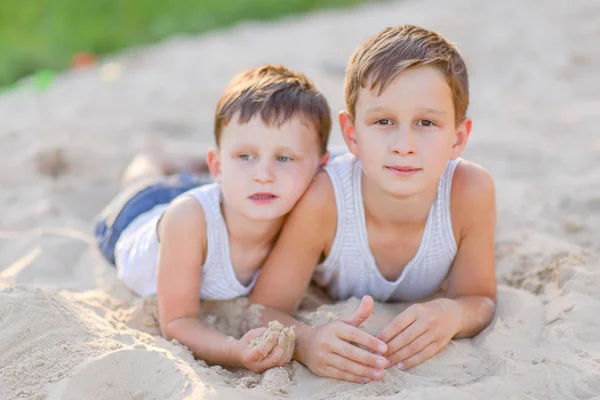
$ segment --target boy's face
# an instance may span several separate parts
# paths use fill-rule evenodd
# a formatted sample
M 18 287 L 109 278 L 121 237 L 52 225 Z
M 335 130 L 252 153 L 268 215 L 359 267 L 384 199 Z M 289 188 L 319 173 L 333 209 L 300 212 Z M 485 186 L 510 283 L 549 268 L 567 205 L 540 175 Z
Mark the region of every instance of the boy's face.
M 471 120 L 466 120 L 456 126 L 455 122 L 452 92 L 443 75 L 437 68 L 430 66 L 422 66 L 402 71 L 378 97 L 376 90 L 361 88 L 357 99 L 355 121 L 351 120 L 348 114 L 342 112 L 340 119 L 343 134 L 350 151 L 361 160 L 366 176 L 384 191 L 397 196 L 405 196 L 419 193 L 437 183 L 449 160 L 459 157 L 466 143 L 471 127 Z
M 259 116 L 253 117 L 248 123 L 239 124 L 237 114 L 223 130 L 218 151 L 209 152 L 208 163 L 215 180 L 221 184 L 224 199 L 231 208 L 251 219 L 266 220 L 281 217 L 290 211 L 305 191 L 319 169 L 327 162 L 328 154 L 321 156 L 317 130 L 298 116 L 291 118 L 280 126 L 276 124 L 266 125 Z

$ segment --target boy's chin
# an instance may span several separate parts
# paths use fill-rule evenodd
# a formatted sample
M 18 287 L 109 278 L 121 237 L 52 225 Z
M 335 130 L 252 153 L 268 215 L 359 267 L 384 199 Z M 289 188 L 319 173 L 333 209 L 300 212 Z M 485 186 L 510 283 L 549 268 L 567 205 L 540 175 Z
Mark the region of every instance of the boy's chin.
M 395 182 L 385 182 L 382 186 L 383 190 L 391 196 L 400 198 L 405 197 L 409 197 L 420 194 L 424 191 L 423 185 L 418 182 L 401 182 L 403 183 Z
M 271 221 L 277 219 L 286 215 L 290 211 L 286 212 L 278 208 L 274 208 L 268 209 L 266 207 L 263 209 L 244 210 L 243 214 L 250 220 L 259 221 Z

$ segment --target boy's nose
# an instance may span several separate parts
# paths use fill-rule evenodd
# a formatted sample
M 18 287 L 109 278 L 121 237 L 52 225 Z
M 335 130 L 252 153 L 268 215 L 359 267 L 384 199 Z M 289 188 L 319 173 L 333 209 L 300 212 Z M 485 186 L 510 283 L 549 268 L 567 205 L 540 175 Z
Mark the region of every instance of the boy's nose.
M 391 152 L 404 156 L 409 155 L 416 154 L 417 150 L 417 136 L 413 129 L 408 128 L 406 129 L 401 129 L 394 135 L 391 143 L 389 148 Z
M 258 164 L 254 176 L 254 180 L 259 183 L 263 184 L 270 183 L 274 181 L 274 177 L 270 163 L 265 162 Z

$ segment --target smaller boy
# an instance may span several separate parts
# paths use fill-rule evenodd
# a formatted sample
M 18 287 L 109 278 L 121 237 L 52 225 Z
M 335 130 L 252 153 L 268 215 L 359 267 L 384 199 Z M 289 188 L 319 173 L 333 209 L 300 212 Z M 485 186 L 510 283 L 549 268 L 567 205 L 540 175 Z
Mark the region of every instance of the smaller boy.
M 259 270 L 281 229 L 285 218 L 328 158 L 327 145 L 331 125 L 330 112 L 326 99 L 306 76 L 279 66 L 265 65 L 234 76 L 216 106 L 214 129 L 216 149 L 208 152 L 206 160 L 215 183 L 208 184 L 199 177 L 185 174 L 157 178 L 161 171 L 150 158 L 139 158 L 126 172 L 130 187 L 113 201 L 102 213 L 95 227 L 99 248 L 108 260 L 116 265 L 118 277 L 140 296 L 157 296 L 160 328 L 167 339 L 176 339 L 206 363 L 247 368 L 257 373 L 289 362 L 293 348 L 285 348 L 290 341 L 278 341 L 277 335 L 270 335 L 262 345 L 250 346 L 252 340 L 264 332 L 266 328 L 254 329 L 235 342 L 204 325 L 200 319 L 200 300 L 225 300 L 248 295 L 255 283 Z
M 265 264 L 250 300 L 274 308 L 263 313 L 263 322 L 275 319 L 297 327 L 296 358 L 318 375 L 359 382 L 383 379 L 383 368 L 394 364 L 401 369 L 409 369 L 439 353 L 453 338 L 474 336 L 489 323 L 495 311 L 496 285 L 494 263 L 495 198 L 492 178 L 483 168 L 460 157 L 470 135 L 471 121 L 466 115 L 469 101 L 467 68 L 458 50 L 441 35 L 418 27 L 406 25 L 383 30 L 359 45 L 349 62 L 345 79 L 346 111 L 340 114 L 341 129 L 350 153 L 331 162 L 318 175 L 289 217 L 278 241 Z M 316 327 L 305 326 L 276 310 L 294 313 L 312 277 L 334 298 L 363 297 L 360 307 L 352 316 Z M 370 314 L 374 305 L 371 296 L 380 301 L 417 302 L 401 313 L 375 337 L 357 328 Z

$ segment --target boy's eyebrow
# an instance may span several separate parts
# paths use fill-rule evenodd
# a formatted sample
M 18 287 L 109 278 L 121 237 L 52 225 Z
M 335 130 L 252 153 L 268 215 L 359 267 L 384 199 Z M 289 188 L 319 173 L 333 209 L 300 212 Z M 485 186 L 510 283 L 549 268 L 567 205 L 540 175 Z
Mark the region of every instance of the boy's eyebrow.
M 364 112 L 367 113 L 376 112 L 385 111 L 389 111 L 388 108 L 381 106 L 374 106 L 376 107 L 369 108 Z
M 438 115 L 442 116 L 447 115 L 447 112 L 440 110 L 428 108 L 421 110 L 427 113 L 437 114 Z
M 420 110 L 422 112 L 436 114 L 442 116 L 447 115 L 447 112 L 440 110 L 430 108 L 427 108 Z M 367 113 L 377 112 L 384 111 L 391 111 L 387 108 L 382 106 L 377 106 L 368 109 L 364 112 Z
M 252 144 L 247 144 L 242 143 L 232 146 L 232 152 L 240 151 L 245 150 L 255 151 L 257 150 L 257 146 Z M 298 150 L 288 146 L 276 146 L 275 149 L 276 152 L 288 152 L 293 153 L 297 155 L 301 155 L 304 153 L 300 150 Z
M 241 151 L 254 150 L 257 148 L 254 145 L 246 143 L 239 143 L 237 144 L 232 146 L 231 149 L 232 152 Z
M 276 148 L 278 151 L 289 152 L 295 154 L 303 154 L 302 151 L 294 149 L 294 148 L 286 146 L 279 146 Z

